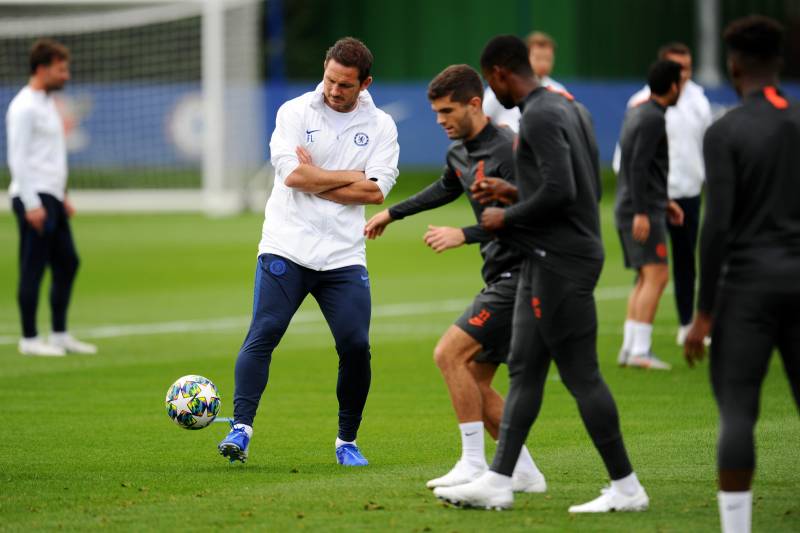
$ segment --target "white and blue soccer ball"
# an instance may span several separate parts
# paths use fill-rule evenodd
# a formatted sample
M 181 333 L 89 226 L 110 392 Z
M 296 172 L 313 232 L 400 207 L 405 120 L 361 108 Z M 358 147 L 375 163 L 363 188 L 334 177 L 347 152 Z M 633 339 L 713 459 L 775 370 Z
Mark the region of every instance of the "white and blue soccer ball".
M 175 381 L 168 390 L 166 396 L 166 410 L 168 415 L 176 424 L 185 429 L 195 430 L 204 428 L 213 422 L 220 410 L 221 402 L 217 387 L 207 378 L 197 375 L 186 375 Z

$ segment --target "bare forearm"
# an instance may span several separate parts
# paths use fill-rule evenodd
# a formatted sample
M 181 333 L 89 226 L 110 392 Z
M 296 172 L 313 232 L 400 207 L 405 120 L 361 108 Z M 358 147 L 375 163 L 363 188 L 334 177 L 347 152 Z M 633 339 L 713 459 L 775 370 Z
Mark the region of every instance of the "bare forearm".
M 360 171 L 352 171 L 348 170 L 334 171 L 327 170 L 308 164 L 300 164 L 290 175 L 286 177 L 284 184 L 289 187 L 303 192 L 315 194 L 320 193 L 345 186 L 365 180 L 365 174 Z
M 320 197 L 338 203 L 346 205 L 382 204 L 384 199 L 383 194 L 375 182 L 367 180 L 363 180 L 351 184 L 316 194 Z

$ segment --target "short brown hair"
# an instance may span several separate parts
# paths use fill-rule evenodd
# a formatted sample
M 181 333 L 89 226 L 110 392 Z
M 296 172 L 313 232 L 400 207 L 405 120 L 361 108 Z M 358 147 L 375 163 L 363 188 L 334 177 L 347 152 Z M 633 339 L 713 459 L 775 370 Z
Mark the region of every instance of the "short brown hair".
M 51 65 L 55 60 L 64 61 L 69 60 L 70 56 L 68 48 L 62 44 L 52 39 L 38 39 L 32 46 L 29 57 L 30 73 L 35 74 L 38 67 Z
M 433 100 L 448 96 L 454 101 L 464 104 L 468 103 L 472 98 L 477 97 L 482 98 L 484 89 L 479 74 L 471 66 L 464 64 L 449 66 L 437 75 L 429 84 L 427 94 L 429 100 Z
M 527 45 L 529 49 L 535 46 L 544 47 L 548 47 L 554 50 L 557 48 L 556 42 L 551 36 L 546 33 L 539 31 L 534 31 L 528 35 L 527 40 Z
M 353 37 L 345 37 L 339 40 L 326 51 L 325 64 L 331 59 L 344 66 L 357 68 L 359 72 L 359 80 L 362 84 L 369 77 L 371 68 L 373 61 L 373 56 L 371 52 L 363 42 Z
M 682 56 L 687 55 L 691 55 L 691 51 L 689 47 L 685 44 L 680 42 L 670 42 L 660 47 L 657 54 L 657 59 L 661 60 L 666 59 L 666 55 L 678 55 Z

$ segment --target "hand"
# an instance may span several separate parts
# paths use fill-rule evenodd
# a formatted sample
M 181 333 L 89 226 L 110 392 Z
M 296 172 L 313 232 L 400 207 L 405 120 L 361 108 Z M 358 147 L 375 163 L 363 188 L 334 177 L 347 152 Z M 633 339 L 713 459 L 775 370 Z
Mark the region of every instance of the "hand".
M 305 148 L 301 146 L 297 146 L 295 151 L 299 162 L 302 164 L 313 165 L 312 157 L 309 151 Z
M 507 205 L 515 203 L 518 197 L 518 192 L 515 186 L 500 178 L 487 177 L 479 181 L 474 182 L 470 188 L 473 198 L 482 205 L 485 205 L 496 201 Z
M 71 202 L 67 197 L 65 197 L 64 202 L 64 206 L 65 212 L 68 218 L 70 218 L 75 215 L 76 210 L 74 206 Z
M 463 232 L 460 228 L 446 227 L 438 227 L 429 225 L 428 230 L 423 237 L 426 244 L 436 252 L 440 253 L 448 249 L 455 248 L 465 243 L 465 236 Z
M 44 230 L 45 222 L 47 217 L 47 213 L 44 207 L 39 207 L 25 211 L 25 219 L 39 234 L 43 234 Z
M 368 239 L 375 239 L 382 235 L 387 225 L 394 221 L 390 215 L 388 209 L 384 209 L 370 218 L 365 225 L 364 234 Z
M 684 344 L 684 356 L 689 366 L 694 368 L 694 364 L 702 360 L 705 354 L 705 346 L 704 341 L 710 334 L 712 323 L 711 317 L 707 314 L 699 311 L 691 325 Z
M 645 243 L 648 239 L 650 232 L 650 222 L 648 214 L 638 214 L 634 216 L 633 222 L 632 235 L 635 241 L 642 243 Z
M 505 209 L 493 207 L 490 207 L 483 210 L 481 217 L 481 224 L 483 228 L 489 231 L 495 231 L 501 229 L 505 226 Z
M 684 222 L 684 212 L 678 203 L 674 201 L 669 201 L 667 208 L 667 214 L 668 220 L 671 225 L 678 226 L 682 226 Z

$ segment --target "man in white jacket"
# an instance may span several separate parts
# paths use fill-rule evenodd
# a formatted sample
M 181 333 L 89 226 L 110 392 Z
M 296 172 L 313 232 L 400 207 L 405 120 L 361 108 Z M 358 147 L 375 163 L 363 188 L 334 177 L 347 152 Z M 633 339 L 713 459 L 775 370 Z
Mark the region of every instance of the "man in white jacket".
M 365 255 L 364 204 L 381 204 L 396 181 L 399 152 L 396 127 L 391 117 L 376 107 L 367 89 L 373 80 L 370 74 L 373 56 L 360 40 L 348 37 L 337 41 L 326 53 L 323 80 L 316 89 L 281 105 L 270 144 L 271 161 L 275 171 L 275 184 L 265 210 L 265 220 L 258 252 L 252 324 L 237 358 L 235 370 L 234 419 L 233 429 L 219 445 L 219 453 L 233 461 L 246 459 L 257 407 L 267 384 L 271 356 L 298 307 L 309 293 L 316 299 L 332 331 L 339 360 L 337 395 L 339 403 L 339 429 L 335 445 L 337 463 L 348 466 L 364 466 L 368 464 L 355 442 L 370 384 L 370 363 L 369 328 L 371 309 L 370 287 Z
M 21 315 L 23 335 L 18 346 L 21 354 L 37 356 L 63 356 L 67 353 L 96 353 L 96 346 L 78 341 L 67 332 L 67 313 L 73 285 L 79 262 L 69 222 L 74 210 L 66 195 L 67 173 L 67 155 L 63 122 L 52 93 L 63 88 L 69 78 L 69 50 L 57 41 L 42 39 L 34 43 L 29 56 L 30 81 L 11 101 L 6 116 L 8 161 L 11 177 L 9 192 L 19 231 L 20 274 L 17 297 Z M 50 307 L 52 332 L 48 342 L 38 336 L 36 320 L 40 286 L 47 266 L 51 271 Z
M 677 343 L 682 346 L 693 317 L 696 271 L 696 254 L 701 194 L 705 178 L 703 154 L 703 137 L 712 120 L 711 107 L 702 87 L 692 80 L 692 58 L 690 50 L 685 44 L 673 42 L 659 48 L 658 58 L 673 61 L 681 65 L 681 79 L 682 85 L 680 97 L 676 105 L 669 108 L 666 113 L 666 124 L 669 149 L 668 196 L 680 206 L 684 213 L 684 223 L 680 226 L 668 224 L 672 254 L 672 268 L 675 298 L 680 324 L 677 335 Z M 646 86 L 629 98 L 628 109 L 650 98 L 650 89 Z M 633 342 L 632 325 L 626 321 L 624 333 L 623 352 Z M 613 168 L 618 175 L 620 166 L 620 151 L 618 145 L 614 155 Z

